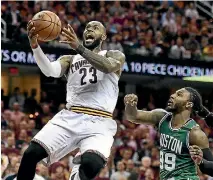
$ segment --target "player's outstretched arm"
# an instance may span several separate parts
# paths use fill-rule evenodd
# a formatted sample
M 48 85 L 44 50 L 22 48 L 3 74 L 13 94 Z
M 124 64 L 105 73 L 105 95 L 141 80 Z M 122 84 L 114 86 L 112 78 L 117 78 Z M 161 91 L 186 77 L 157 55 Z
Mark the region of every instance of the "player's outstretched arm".
M 201 172 L 208 175 L 213 176 L 213 155 L 209 147 L 209 144 L 208 139 L 205 133 L 198 127 L 196 127 L 191 130 L 189 138 L 190 148 L 190 154 L 195 163 L 198 165 Z
M 44 53 L 40 47 L 37 41 L 38 36 L 35 32 L 35 28 L 33 23 L 31 20 L 28 24 L 27 28 L 30 45 L 33 51 L 34 57 L 39 67 L 45 76 L 46 75 L 48 78 L 49 76 L 54 77 L 59 77 L 63 76 L 69 67 L 72 60 L 72 55 L 68 55 L 62 56 L 56 61 L 54 62 L 50 62 L 50 61 L 46 55 Z
M 155 125 L 157 126 L 160 121 L 166 114 L 166 112 L 162 110 L 156 109 L 152 111 L 146 111 L 138 110 L 137 107 L 138 98 L 136 95 L 132 94 L 129 94 L 124 97 L 125 109 L 125 114 L 128 120 L 134 123 L 141 124 L 141 123 L 145 123 Z
M 106 53 L 106 56 L 102 56 L 93 52 L 86 48 L 81 45 L 79 45 L 79 46 L 76 50 L 79 54 L 89 61 L 94 67 L 103 72 L 106 73 L 116 72 L 120 70 L 122 67 L 125 61 L 125 55 L 121 52 L 117 50 L 111 50 Z

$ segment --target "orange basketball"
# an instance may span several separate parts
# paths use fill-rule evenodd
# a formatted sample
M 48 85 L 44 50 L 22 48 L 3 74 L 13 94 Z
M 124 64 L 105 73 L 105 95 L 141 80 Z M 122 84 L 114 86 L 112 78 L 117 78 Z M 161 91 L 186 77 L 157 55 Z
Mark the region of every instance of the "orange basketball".
M 55 13 L 48 11 L 42 11 L 34 15 L 34 16 L 32 20 L 34 24 L 35 28 L 35 31 L 39 36 L 38 40 L 47 42 L 55 39 L 58 37 L 61 31 L 61 22 L 59 18 Z

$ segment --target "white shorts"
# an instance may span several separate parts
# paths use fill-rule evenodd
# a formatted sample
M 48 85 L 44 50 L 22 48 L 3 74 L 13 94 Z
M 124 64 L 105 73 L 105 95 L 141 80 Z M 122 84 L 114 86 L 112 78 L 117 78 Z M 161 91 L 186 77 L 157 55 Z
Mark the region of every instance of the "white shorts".
M 81 155 L 88 150 L 93 150 L 98 152 L 106 158 L 108 158 L 110 154 L 112 145 L 114 140 L 113 136 L 114 136 L 117 130 L 117 123 L 113 120 L 109 118 L 104 118 L 102 117 L 89 115 L 81 113 L 77 113 L 70 111 L 64 109 L 55 115 L 36 135 L 32 140 L 33 141 L 38 143 L 44 147 L 48 154 L 48 157 L 42 161 L 48 166 L 55 162 L 56 162 L 75 149 L 80 148 Z

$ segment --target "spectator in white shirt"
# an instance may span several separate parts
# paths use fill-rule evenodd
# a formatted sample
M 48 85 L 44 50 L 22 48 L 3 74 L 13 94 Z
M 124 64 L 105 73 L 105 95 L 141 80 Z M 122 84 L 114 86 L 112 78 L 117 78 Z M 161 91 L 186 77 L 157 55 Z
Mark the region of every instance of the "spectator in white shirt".
M 185 12 L 185 16 L 190 18 L 194 18 L 198 19 L 199 17 L 198 11 L 196 9 L 193 3 L 190 3 L 189 8 L 187 8 Z
M 185 48 L 182 46 L 183 42 L 181 38 L 182 37 L 178 37 L 176 41 L 176 45 L 174 45 L 172 46 L 170 51 L 170 55 L 169 57 L 173 59 L 181 59 L 185 51 Z
M 178 32 L 177 31 L 177 27 L 175 22 L 173 18 L 172 18 L 170 13 L 167 13 L 166 16 L 165 20 L 162 22 L 163 26 L 163 27 L 168 26 L 169 28 L 169 32 L 174 33 Z
M 125 180 L 126 179 L 127 180 L 128 176 L 129 178 L 130 173 L 125 171 L 125 166 L 123 162 L 119 161 L 117 163 L 117 171 L 112 174 L 110 180 L 115 180 L 124 179 Z

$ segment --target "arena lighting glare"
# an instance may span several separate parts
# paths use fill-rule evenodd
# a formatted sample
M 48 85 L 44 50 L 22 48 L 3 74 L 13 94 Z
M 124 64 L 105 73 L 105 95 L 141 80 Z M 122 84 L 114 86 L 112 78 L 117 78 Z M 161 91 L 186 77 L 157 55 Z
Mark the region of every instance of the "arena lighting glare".
M 184 77 L 183 80 L 192 81 L 207 82 L 212 82 L 213 84 L 213 75 L 211 76 L 202 76 L 188 77 Z

